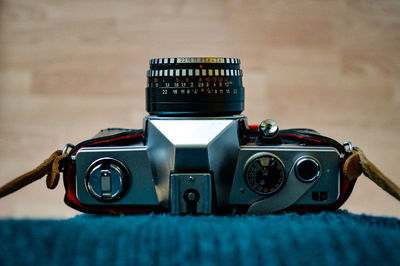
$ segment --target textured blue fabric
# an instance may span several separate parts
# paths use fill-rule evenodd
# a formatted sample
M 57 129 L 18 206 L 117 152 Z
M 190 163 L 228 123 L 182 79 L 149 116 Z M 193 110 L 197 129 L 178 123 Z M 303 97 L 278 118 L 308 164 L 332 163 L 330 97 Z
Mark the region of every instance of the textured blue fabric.
M 0 265 L 163 265 L 381 265 L 400 265 L 400 220 L 393 218 L 376 217 L 350 214 L 346 212 L 333 213 L 325 212 L 317 214 L 289 214 L 258 216 L 238 216 L 226 217 L 206 216 L 194 217 L 188 216 L 152 215 L 106 217 L 83 215 L 67 220 L 20 220 L 10 219 L 0 220 Z

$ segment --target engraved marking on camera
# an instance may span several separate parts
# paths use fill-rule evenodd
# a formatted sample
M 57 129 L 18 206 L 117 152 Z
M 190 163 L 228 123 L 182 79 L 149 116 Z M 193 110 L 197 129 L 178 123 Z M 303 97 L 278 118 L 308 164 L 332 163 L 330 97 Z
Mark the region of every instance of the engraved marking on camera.
M 162 58 L 154 59 L 150 60 L 150 64 L 169 64 L 167 63 L 173 64 L 177 63 L 175 64 L 186 63 L 184 64 L 191 63 L 220 63 L 235 64 L 239 64 L 240 60 L 236 58 L 213 58 L 215 57 L 207 58 L 209 57 L 205 58 L 198 57 L 200 58 L 192 57 L 185 57 L 183 58 Z
M 171 87 L 171 84 L 175 88 L 186 89 L 185 94 L 188 94 L 188 92 L 197 94 L 198 92 L 202 93 L 204 92 L 216 94 L 225 94 L 223 93 L 230 94 L 232 93 L 237 95 L 240 91 L 236 88 L 230 89 L 229 87 L 233 83 L 229 81 L 224 83 L 224 89 L 222 83 L 206 82 L 197 82 L 196 84 L 193 82 L 181 82 L 178 76 L 173 83 L 163 81 L 163 82 L 159 83 L 156 77 L 153 80 L 154 82 L 149 83 L 151 87 L 160 88 L 160 92 L 162 91 L 162 94 L 166 94 L 161 89 L 167 89 Z M 196 87 L 200 89 L 200 91 L 196 89 L 195 91 L 189 88 L 196 88 Z M 183 94 L 183 92 L 178 91 L 178 94 Z M 210 80 L 210 78 L 206 78 L 206 80 Z
M 223 63 L 223 58 L 177 58 L 177 63 Z
M 285 173 L 283 163 L 275 156 L 271 154 L 265 153 L 261 153 L 253 156 L 249 158 L 246 164 L 245 169 L 245 180 L 251 190 L 258 194 L 265 195 L 265 196 L 270 195 L 278 191 L 282 187 L 285 182 Z

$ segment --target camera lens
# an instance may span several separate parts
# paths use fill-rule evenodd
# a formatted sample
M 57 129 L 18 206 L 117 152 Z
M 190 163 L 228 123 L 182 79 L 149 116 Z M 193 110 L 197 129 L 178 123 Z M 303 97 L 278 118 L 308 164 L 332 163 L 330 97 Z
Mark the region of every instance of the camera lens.
M 234 58 L 199 58 L 190 57 L 186 58 L 163 58 L 150 60 L 150 69 L 147 73 L 147 77 L 148 81 L 146 90 L 147 110 L 151 115 L 168 116 L 183 116 L 187 115 L 196 116 L 220 116 L 240 114 L 244 108 L 244 89 L 242 85 L 242 72 L 239 67 L 241 60 Z

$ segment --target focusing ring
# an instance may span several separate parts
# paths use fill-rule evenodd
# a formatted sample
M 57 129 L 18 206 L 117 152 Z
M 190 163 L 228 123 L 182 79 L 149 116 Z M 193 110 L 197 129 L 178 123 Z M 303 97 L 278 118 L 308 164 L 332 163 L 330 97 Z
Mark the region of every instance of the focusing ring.
M 168 116 L 180 116 L 184 115 L 201 116 L 221 116 L 239 114 L 244 110 L 244 89 L 242 85 L 242 70 L 239 68 L 240 60 L 235 58 L 204 58 L 186 57 L 184 58 L 159 58 L 150 60 L 150 70 L 147 71 L 147 77 L 148 81 L 146 90 L 147 106 L 147 110 L 151 115 Z

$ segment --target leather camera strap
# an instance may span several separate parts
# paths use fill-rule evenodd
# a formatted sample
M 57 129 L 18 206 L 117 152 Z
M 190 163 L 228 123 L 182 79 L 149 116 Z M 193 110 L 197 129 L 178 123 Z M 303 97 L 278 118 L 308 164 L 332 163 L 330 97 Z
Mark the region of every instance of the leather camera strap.
M 70 144 L 65 145 L 64 150 L 58 150 L 53 153 L 42 163 L 34 169 L 16 178 L 0 187 L 0 198 L 4 197 L 36 181 L 47 175 L 46 182 L 48 189 L 54 189 L 58 185 L 60 174 L 60 164 L 63 165 L 62 160 L 67 157 L 76 152 L 81 148 L 99 145 L 128 145 L 143 141 L 143 137 L 142 130 L 136 130 L 115 128 L 103 129 L 92 139 L 82 142 L 75 146 Z
M 42 178 L 43 176 L 47 175 L 46 182 L 48 189 L 54 189 L 58 185 L 60 174 L 59 168 L 59 164 L 60 160 L 64 159 L 68 154 L 64 153 L 60 150 L 58 150 L 53 153 L 42 163 L 34 169 L 18 177 L 6 184 L 0 187 L 0 198 L 12 193 L 31 183 Z
M 400 201 L 400 188 L 387 177 L 369 160 L 367 158 L 361 149 L 355 147 L 351 152 L 351 154 L 344 163 L 343 168 L 343 172 L 346 179 L 353 180 L 357 178 L 362 174 L 366 176 L 380 187 L 385 191 Z
M 358 178 L 362 173 L 388 193 L 400 201 L 400 188 L 387 177 L 370 161 L 366 157 L 362 150 L 358 148 L 351 149 L 351 154 L 345 161 L 343 165 L 343 175 L 349 180 L 353 180 Z M 47 175 L 46 182 L 48 188 L 53 189 L 58 185 L 60 173 L 59 168 L 59 162 L 69 155 L 66 151 L 57 150 L 47 159 L 36 168 L 18 177 L 6 184 L 0 187 L 0 198 L 12 193 L 33 182 L 40 179 L 46 175 Z

